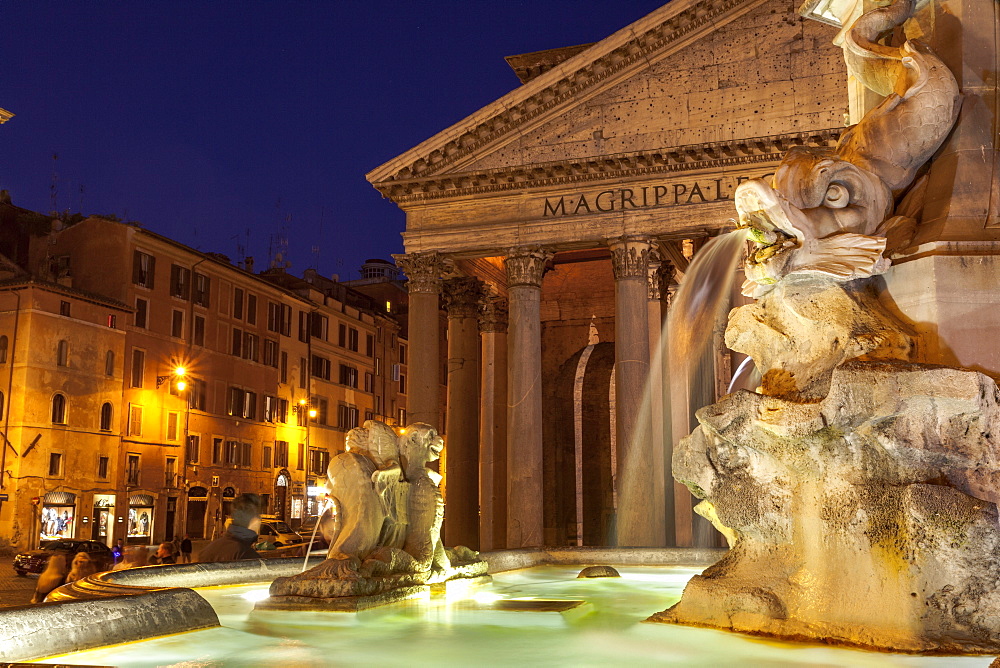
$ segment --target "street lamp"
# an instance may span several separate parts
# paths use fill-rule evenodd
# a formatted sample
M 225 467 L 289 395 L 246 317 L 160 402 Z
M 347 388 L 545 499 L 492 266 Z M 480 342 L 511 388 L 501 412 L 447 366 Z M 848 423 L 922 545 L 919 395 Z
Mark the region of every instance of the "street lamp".
M 172 379 L 175 379 L 175 387 L 177 390 L 182 392 L 186 387 L 186 383 L 185 379 L 186 375 L 186 369 L 182 366 L 177 366 L 170 374 L 164 375 L 158 375 L 156 379 L 156 387 L 158 388 L 162 386 L 162 384 Z

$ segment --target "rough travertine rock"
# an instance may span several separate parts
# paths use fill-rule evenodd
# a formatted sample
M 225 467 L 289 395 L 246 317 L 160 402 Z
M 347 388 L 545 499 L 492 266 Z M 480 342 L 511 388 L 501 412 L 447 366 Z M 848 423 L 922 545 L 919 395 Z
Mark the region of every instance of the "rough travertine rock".
M 900 363 L 854 361 L 834 370 L 829 395 L 818 403 L 803 403 L 742 391 L 698 412 L 701 427 L 681 442 L 674 460 L 675 475 L 714 506 L 719 521 L 739 536 L 729 555 L 690 582 L 680 603 L 653 620 L 711 626 L 789 638 L 809 638 L 906 651 L 988 652 L 1000 649 L 1000 536 L 996 504 L 1000 479 L 1000 394 L 991 378 L 975 372 Z

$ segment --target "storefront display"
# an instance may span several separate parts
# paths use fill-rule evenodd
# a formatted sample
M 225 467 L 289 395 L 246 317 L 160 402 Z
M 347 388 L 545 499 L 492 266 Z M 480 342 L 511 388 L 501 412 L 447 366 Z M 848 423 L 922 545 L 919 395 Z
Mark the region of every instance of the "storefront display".
M 143 494 L 133 494 L 129 500 L 129 505 L 127 529 L 127 538 L 129 543 L 150 543 L 153 530 L 154 509 L 152 496 Z
M 111 537 L 113 530 L 113 523 L 115 495 L 94 495 L 94 502 L 93 515 L 91 529 L 91 539 L 99 541 L 108 545 L 112 544 Z
M 49 492 L 43 497 L 40 515 L 40 540 L 51 540 L 74 537 L 75 529 L 75 495 L 67 492 Z

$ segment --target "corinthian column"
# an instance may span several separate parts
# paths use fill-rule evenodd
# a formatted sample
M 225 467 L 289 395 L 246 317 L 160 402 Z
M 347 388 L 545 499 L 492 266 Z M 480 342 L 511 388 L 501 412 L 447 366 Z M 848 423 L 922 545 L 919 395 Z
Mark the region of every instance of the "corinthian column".
M 618 446 L 618 476 L 617 543 L 621 546 L 661 546 L 665 543 L 662 515 L 657 523 L 650 496 L 657 487 L 656 481 L 655 460 L 651 438 L 651 418 L 649 395 L 645 393 L 649 370 L 649 346 L 647 292 L 648 268 L 651 245 L 649 239 L 637 237 L 623 237 L 609 242 L 615 279 L 616 308 L 615 335 L 616 434 Z
M 500 549 L 507 545 L 507 372 L 507 338 L 508 310 L 507 301 L 500 297 L 488 297 L 481 304 L 479 314 L 479 326 L 481 334 L 481 394 L 479 455 L 480 473 L 480 546 L 482 550 Z
M 673 265 L 653 255 L 649 263 L 647 278 L 647 315 L 650 350 L 650 363 L 649 384 L 651 421 L 650 436 L 654 465 L 655 485 L 652 494 L 653 511 L 657 516 L 654 520 L 663 524 L 665 545 L 675 546 L 675 534 L 672 465 L 672 438 L 670 432 L 670 417 L 669 394 L 666 382 L 667 360 L 664 324 L 666 320 L 666 305 L 664 301 L 668 293 L 669 277 L 673 276 Z
M 508 507 L 507 548 L 541 546 L 543 542 L 543 472 L 540 303 L 541 283 L 546 263 L 553 255 L 539 248 L 518 248 L 510 251 L 505 261 L 508 280 L 509 307 L 508 374 L 508 484 L 507 489 Z
M 408 276 L 408 330 L 410 354 L 408 367 L 410 372 L 407 400 L 408 415 L 411 422 L 425 422 L 440 430 L 440 355 L 439 307 L 441 286 L 441 277 L 450 269 L 450 262 L 436 251 L 393 256 L 397 264 Z
M 444 533 L 449 545 L 462 545 L 479 550 L 479 351 L 478 308 L 483 292 L 483 285 L 477 278 L 464 277 L 446 280 L 444 295 L 448 315 L 447 420 L 445 459 L 445 485 L 447 506 L 450 510 L 444 518 Z

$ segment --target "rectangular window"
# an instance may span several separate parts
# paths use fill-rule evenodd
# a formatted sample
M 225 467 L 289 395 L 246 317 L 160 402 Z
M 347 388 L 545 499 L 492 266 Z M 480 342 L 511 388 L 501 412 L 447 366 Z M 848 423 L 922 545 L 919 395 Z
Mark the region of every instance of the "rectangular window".
M 227 411 L 230 416 L 237 417 L 243 417 L 243 408 L 245 400 L 245 391 L 239 388 L 233 387 L 229 387 L 228 394 Z
M 187 439 L 186 457 L 187 463 L 196 464 L 200 461 L 200 437 L 197 435 L 189 435 Z
M 317 313 L 310 313 L 310 333 L 311 337 L 318 338 L 322 340 L 327 340 L 328 332 L 328 319 L 327 317 Z
M 193 341 L 195 345 L 204 346 L 205 334 L 205 318 L 199 315 L 194 315 L 194 322 Z
M 140 482 L 140 454 L 127 454 L 126 467 L 126 483 L 128 486 L 135 487 L 139 486 Z
M 225 464 L 230 465 L 239 465 L 240 445 L 237 441 L 227 441 L 225 449 Z
M 189 407 L 196 410 L 205 411 L 207 403 L 207 385 L 206 381 L 200 379 L 192 378 L 188 380 L 189 396 Z
M 366 355 L 370 357 L 374 357 L 374 351 L 375 347 L 374 342 L 374 336 L 369 333 L 366 337 Z
M 176 486 L 177 480 L 177 457 L 167 457 L 165 461 L 165 466 L 164 470 L 165 474 L 165 486 L 169 488 Z
M 60 315 L 69 317 L 71 314 L 71 306 L 70 302 L 66 301 L 60 301 Z
M 232 331 L 232 347 L 231 351 L 233 356 L 242 357 L 243 351 L 243 331 L 234 327 Z
M 400 374 L 399 377 L 399 390 L 398 390 L 400 394 L 407 394 L 406 383 L 406 378 L 405 374 Z
M 289 404 L 289 400 L 282 398 L 278 398 L 277 411 L 276 418 L 278 423 L 287 423 Z
M 373 420 L 374 418 L 374 414 L 372 411 L 366 410 L 365 413 L 365 421 Z
M 107 479 L 109 475 L 109 466 L 110 458 L 106 456 L 100 456 L 98 462 L 98 470 L 97 475 L 99 479 Z
M 263 364 L 276 368 L 278 367 L 278 343 L 276 340 L 264 339 L 263 358 Z
M 117 316 L 114 314 L 108 314 L 107 319 L 107 326 L 112 329 L 116 329 L 117 320 Z
M 139 349 L 133 349 L 131 364 L 131 387 L 136 388 L 142 388 L 144 375 L 144 351 Z
M 313 420 L 319 424 L 325 425 L 329 424 L 328 419 L 328 402 L 326 398 L 315 396 L 311 400 L 311 408 L 316 409 L 316 416 Z
M 377 415 L 381 416 L 383 413 L 383 408 L 382 403 L 383 397 L 380 395 L 375 395 L 375 411 Z
M 256 362 L 260 361 L 260 352 L 259 339 L 258 335 L 249 332 L 245 332 L 244 335 L 243 358 L 249 360 Z
M 359 334 L 358 330 L 352 327 L 353 328 L 349 328 L 348 335 L 348 349 L 355 352 L 359 351 Z
M 288 372 L 289 360 L 287 351 L 281 351 L 280 355 L 279 372 L 279 382 L 283 384 L 288 384 Z
M 292 309 L 290 305 L 281 304 L 280 325 L 280 334 L 284 336 L 291 336 L 291 329 Z
M 406 410 L 403 408 L 398 408 L 398 424 L 402 425 L 406 425 Z
M 237 319 L 241 320 L 243 319 L 244 305 L 244 291 L 239 288 L 234 288 L 232 310 L 232 316 Z
M 133 260 L 133 284 L 150 289 L 154 288 L 155 262 L 155 258 L 151 255 L 135 250 Z
M 305 447 L 303 443 L 299 443 L 297 453 L 297 470 L 304 470 Z
M 48 476 L 57 477 L 62 475 L 62 463 L 63 457 L 62 453 L 51 452 L 49 456 L 49 463 Z
M 207 308 L 210 304 L 210 278 L 204 274 L 194 273 L 194 283 L 193 300 L 195 304 Z
M 358 371 L 356 368 L 346 365 L 341 364 L 339 367 L 339 380 L 340 384 L 355 388 L 358 386 Z
M 374 375 L 370 372 L 365 372 L 364 381 L 364 391 L 369 392 L 369 393 L 374 392 Z
M 222 463 L 223 447 L 223 438 L 213 438 L 212 463 L 217 465 Z
M 130 436 L 141 437 L 142 435 L 142 414 L 143 410 L 141 406 L 134 405 L 130 405 L 129 414 L 129 427 L 128 432 Z
M 257 298 L 254 294 L 247 293 L 247 324 L 255 325 L 257 321 Z
M 329 462 L 329 453 L 325 450 L 310 448 L 309 453 L 309 473 L 318 476 L 322 476 L 326 474 L 327 469 Z
M 383 328 L 379 326 L 380 327 L 376 327 L 376 333 L 378 342 L 382 342 L 383 340 Z
M 338 345 L 342 347 L 347 347 L 347 326 L 344 324 L 340 324 L 338 328 Z
M 144 329 L 147 328 L 148 318 L 148 303 L 146 299 L 136 298 L 136 309 L 134 315 L 134 323 L 135 327 Z
M 240 465 L 249 468 L 252 466 L 252 444 L 248 443 L 241 443 L 241 450 Z
M 274 462 L 274 467 L 279 468 L 288 467 L 289 445 L 287 441 L 275 441 Z
M 309 324 L 308 312 L 300 311 L 299 316 L 298 337 L 300 342 L 308 342 L 309 338 Z
M 381 358 L 376 357 L 374 361 L 374 368 L 376 376 L 382 376 L 382 362 Z
M 184 312 L 179 310 L 173 310 L 172 313 L 171 332 L 171 336 L 175 338 L 183 338 L 183 334 Z
M 268 331 L 278 333 L 280 328 L 281 305 L 273 302 L 267 302 L 267 322 L 266 326 Z
M 247 419 L 257 420 L 257 393 L 248 391 L 244 395 L 244 400 L 243 417 Z
M 275 422 L 277 416 L 276 412 L 277 408 L 277 398 L 272 396 L 264 395 L 264 401 L 263 414 L 262 419 L 266 422 Z
M 400 344 L 399 349 L 399 363 L 403 365 L 407 364 L 406 358 L 407 356 L 407 350 L 406 345 Z
M 272 467 L 271 461 L 272 457 L 272 450 L 271 446 L 265 446 L 264 445 L 262 459 L 263 457 L 262 468 L 267 469 L 273 468 Z
M 338 427 L 344 430 L 356 428 L 358 424 L 359 413 L 357 408 L 353 406 L 344 404 L 340 404 L 338 407 Z
M 307 388 L 308 384 L 308 371 L 307 360 L 304 358 L 300 358 L 299 377 L 299 387 L 303 389 Z
M 330 381 L 331 365 L 330 360 L 317 355 L 313 355 L 311 372 L 312 376 L 320 378 Z
M 178 440 L 180 421 L 180 414 L 176 412 L 169 412 L 167 421 L 166 440 L 172 442 Z
M 170 292 L 171 296 L 181 298 L 186 300 L 189 299 L 191 286 L 190 283 L 190 270 L 186 268 L 176 265 L 171 265 L 171 273 Z

